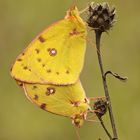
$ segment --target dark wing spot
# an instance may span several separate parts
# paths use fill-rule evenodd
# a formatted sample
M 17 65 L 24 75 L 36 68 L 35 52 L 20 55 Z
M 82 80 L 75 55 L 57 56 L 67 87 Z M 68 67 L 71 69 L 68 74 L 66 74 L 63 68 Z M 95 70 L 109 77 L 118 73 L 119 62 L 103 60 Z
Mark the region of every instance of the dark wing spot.
M 41 109 L 45 109 L 46 108 L 46 104 L 44 103 L 43 102 L 40 106 Z
M 50 56 L 55 56 L 57 54 L 57 50 L 54 48 L 48 48 L 47 51 L 48 51 Z
M 47 51 L 49 52 L 51 49 L 52 48 L 48 48 Z
M 26 70 L 30 71 L 31 73 L 31 69 L 26 66 L 23 66 L 23 69 Z
M 33 90 L 38 88 L 37 87 L 37 86 L 34 85 L 32 88 Z
M 17 61 L 22 61 L 22 59 L 18 58 Z
M 42 67 L 45 67 L 45 64 L 42 64 Z
M 48 87 L 46 93 L 44 93 L 48 96 L 51 95 L 55 93 L 55 88 L 53 87 Z
M 24 66 L 23 69 L 26 70 L 29 68 L 26 66 Z
M 49 69 L 48 68 L 47 73 L 51 73 L 51 69 Z
M 23 85 L 23 83 L 18 83 L 18 84 L 21 88 Z
M 33 99 L 36 100 L 38 100 L 38 95 L 35 94 Z
M 75 28 L 68 34 L 71 36 L 78 34 L 77 33 L 77 29 Z
M 84 98 L 85 103 L 88 103 L 88 99 L 86 98 Z
M 25 54 L 26 53 L 22 53 L 23 57 Z
M 61 73 L 57 72 L 55 73 L 58 75 Z
M 84 33 L 84 31 L 79 32 L 79 30 L 78 32 L 76 28 L 75 28 L 68 34 L 71 36 L 78 35 Z
M 45 42 L 46 40 L 41 36 L 38 37 L 38 38 L 41 43 Z
M 39 49 L 35 49 L 36 53 L 39 54 L 40 50 Z
M 41 62 L 41 58 L 37 58 L 37 61 L 40 62 Z
M 66 73 L 67 74 L 71 73 L 67 70 Z
M 80 105 L 80 101 L 70 101 L 70 102 L 74 107 L 78 107 Z

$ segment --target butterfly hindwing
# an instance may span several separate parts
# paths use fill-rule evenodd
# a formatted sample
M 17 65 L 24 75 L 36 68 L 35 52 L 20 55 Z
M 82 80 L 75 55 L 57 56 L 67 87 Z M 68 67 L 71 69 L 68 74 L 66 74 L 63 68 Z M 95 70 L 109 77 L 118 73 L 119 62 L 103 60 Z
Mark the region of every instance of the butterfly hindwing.
M 23 85 L 26 95 L 30 101 L 34 103 L 41 108 L 52 113 L 64 116 L 71 117 L 75 115 L 83 113 L 87 111 L 89 107 L 85 94 L 85 93 L 80 83 L 80 82 L 77 83 L 73 85 L 65 86 L 48 85 L 32 84 L 23 84 Z

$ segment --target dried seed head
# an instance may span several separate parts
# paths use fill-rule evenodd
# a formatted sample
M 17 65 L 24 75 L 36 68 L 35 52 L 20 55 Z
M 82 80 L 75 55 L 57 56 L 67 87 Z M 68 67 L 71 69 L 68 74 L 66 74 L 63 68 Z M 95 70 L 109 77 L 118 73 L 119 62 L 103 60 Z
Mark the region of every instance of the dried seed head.
M 112 8 L 111 9 L 107 3 L 99 4 L 94 5 L 93 3 L 91 4 L 90 5 L 88 10 L 89 12 L 89 14 L 87 22 L 89 27 L 91 27 L 95 30 L 97 31 L 98 30 L 102 32 L 106 32 L 108 30 L 113 26 L 115 14 L 115 9 L 114 7 Z
M 93 106 L 96 111 L 97 111 L 96 114 L 100 119 L 107 111 L 108 104 L 106 100 L 106 99 L 99 98 L 94 104 L 94 106 Z

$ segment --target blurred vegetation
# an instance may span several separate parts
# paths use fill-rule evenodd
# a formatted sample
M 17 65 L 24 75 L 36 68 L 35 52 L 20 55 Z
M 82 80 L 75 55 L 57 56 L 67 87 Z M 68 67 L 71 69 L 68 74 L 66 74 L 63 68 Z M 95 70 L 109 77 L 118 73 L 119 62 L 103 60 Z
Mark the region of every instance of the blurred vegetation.
M 51 114 L 41 110 L 31 103 L 26 99 L 22 90 L 18 88 L 15 82 L 11 77 L 9 72 L 10 68 L 16 57 L 31 41 L 36 35 L 50 24 L 64 17 L 66 11 L 74 1 L 72 0 L 61 0 L 57 1 L 45 0 L 0 0 L 0 78 L 1 82 L 0 87 L 0 140 L 58 140 L 58 139 L 65 140 L 69 140 L 76 139 L 75 131 L 69 119 L 64 117 Z M 129 77 L 128 83 L 122 83 L 112 77 L 108 77 L 109 84 L 109 88 L 111 95 L 112 103 L 120 139 L 125 140 L 136 140 L 140 139 L 140 127 L 139 123 L 140 113 L 139 109 L 140 107 L 140 63 L 140 28 L 139 30 L 140 20 L 139 16 L 140 12 L 139 5 L 140 1 L 136 0 L 118 1 L 107 0 L 111 5 L 115 5 L 117 10 L 117 21 L 109 34 L 104 34 L 102 40 L 102 49 L 104 65 L 106 70 L 110 70 Z M 103 96 L 103 88 L 101 78 L 97 61 L 96 50 L 90 43 L 88 43 L 85 66 L 83 71 L 81 77 L 87 96 Z M 83 140 L 89 140 L 93 139 L 97 140 L 100 136 L 104 140 L 107 138 L 99 123 L 88 123 L 86 122 L 80 130 L 80 134 Z M 85 8 L 85 7 L 89 1 L 83 0 L 77 0 L 77 6 L 81 9 Z M 90 40 L 94 40 L 94 34 L 90 32 Z M 100 0 L 95 0 L 95 2 L 104 2 Z M 108 122 L 106 119 L 107 126 L 110 127 Z

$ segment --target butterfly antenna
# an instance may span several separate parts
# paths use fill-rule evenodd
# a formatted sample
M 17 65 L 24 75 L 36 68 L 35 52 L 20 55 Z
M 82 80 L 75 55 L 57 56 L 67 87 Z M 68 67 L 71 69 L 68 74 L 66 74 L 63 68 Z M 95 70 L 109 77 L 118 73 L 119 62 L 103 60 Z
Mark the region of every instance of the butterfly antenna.
M 84 9 L 79 11 L 80 14 L 82 14 L 89 11 L 90 4 L 91 5 L 93 5 L 95 3 L 90 1 L 87 3 L 87 5 Z
M 70 9 L 73 9 L 75 6 L 77 2 L 77 0 L 73 0 L 72 5 L 71 3 Z
M 77 140 L 81 140 L 79 132 L 79 128 L 75 126 L 74 126 L 77 138 Z
M 90 7 L 87 7 L 79 11 L 79 13 L 80 15 L 86 12 L 89 8 Z
M 99 53 L 100 54 L 99 50 L 97 49 L 95 44 L 97 44 L 91 40 L 91 39 L 87 37 L 86 39 L 89 44 L 90 45 L 94 47 L 98 54 Z

